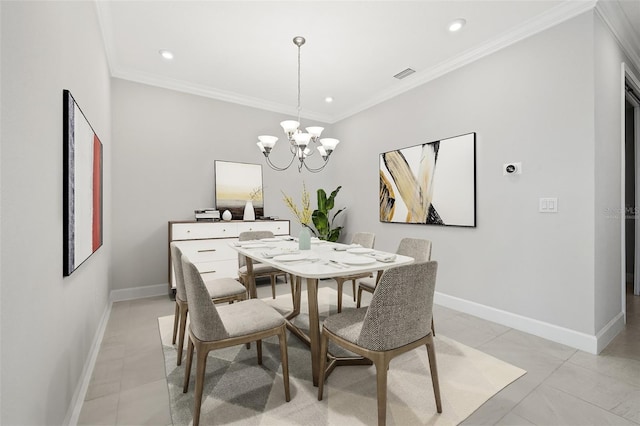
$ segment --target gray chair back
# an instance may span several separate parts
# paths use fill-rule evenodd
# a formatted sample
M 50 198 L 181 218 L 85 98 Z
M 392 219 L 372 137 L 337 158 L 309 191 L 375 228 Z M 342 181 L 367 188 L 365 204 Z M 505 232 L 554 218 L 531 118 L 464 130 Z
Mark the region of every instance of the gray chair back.
M 264 238 L 273 238 L 274 236 L 273 232 L 269 231 L 247 231 L 239 233 L 238 241 L 245 241 L 258 240 Z M 239 268 L 246 266 L 246 260 L 244 256 L 239 254 L 238 257 L 238 264 Z
M 352 244 L 358 244 L 365 248 L 373 248 L 375 240 L 375 234 L 366 232 L 358 232 L 353 235 Z
M 182 252 L 175 242 L 171 242 L 170 246 L 172 263 L 174 272 L 174 278 L 176 285 L 176 296 L 179 300 L 183 301 L 187 301 L 187 296 L 185 288 L 183 272 L 182 261 Z
M 365 315 L 361 332 L 356 342 L 360 346 L 377 351 L 385 351 L 394 349 L 415 341 L 431 333 L 431 326 L 433 303 L 437 269 L 437 261 L 417 262 L 392 268 L 385 270 L 374 291 L 372 299 Z
M 182 257 L 182 266 L 184 277 L 184 283 L 189 305 L 190 329 L 198 339 L 205 341 L 214 341 L 227 338 L 229 336 L 224 326 L 215 306 L 200 274 L 196 267 L 184 254 Z
M 414 258 L 416 262 L 422 262 L 429 261 L 431 257 L 431 249 L 432 245 L 431 241 L 425 239 L 409 238 L 403 238 L 400 242 L 396 253 L 402 255 L 412 257 Z

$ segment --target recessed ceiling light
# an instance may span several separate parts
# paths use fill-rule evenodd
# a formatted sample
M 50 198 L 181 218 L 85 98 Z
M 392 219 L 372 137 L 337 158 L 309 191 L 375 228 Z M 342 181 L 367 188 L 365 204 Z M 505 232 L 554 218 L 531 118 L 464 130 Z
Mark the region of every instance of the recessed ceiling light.
M 462 18 L 460 18 L 453 21 L 449 24 L 448 29 L 450 32 L 454 32 L 458 31 L 466 24 L 466 20 Z
M 325 98 L 325 102 L 328 103 L 332 103 L 334 99 L 332 98 L 334 97 L 328 96 Z
M 173 59 L 174 57 L 174 56 L 172 52 L 168 50 L 163 49 L 159 51 L 159 53 L 164 59 L 169 60 Z

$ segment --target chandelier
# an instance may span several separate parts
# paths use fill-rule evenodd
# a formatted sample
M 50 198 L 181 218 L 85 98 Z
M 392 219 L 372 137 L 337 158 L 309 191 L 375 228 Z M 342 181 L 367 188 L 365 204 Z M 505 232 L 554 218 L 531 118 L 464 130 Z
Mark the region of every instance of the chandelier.
M 287 170 L 297 159 L 297 168 L 300 173 L 303 167 L 311 172 L 320 172 L 326 165 L 339 140 L 331 138 L 319 138 L 324 128 L 316 126 L 306 127 L 306 133 L 299 129 L 300 125 L 301 101 L 301 89 L 300 53 L 301 47 L 306 41 L 304 37 L 298 36 L 293 39 L 293 43 L 298 47 L 298 75 L 297 98 L 297 111 L 298 115 L 297 120 L 287 120 L 280 123 L 287 137 L 291 154 L 291 159 L 287 165 L 283 167 L 276 166 L 270 159 L 269 156 L 278 138 L 274 136 L 264 135 L 259 136 L 257 144 L 266 159 L 267 164 L 273 169 L 279 171 Z M 315 154 L 315 147 L 323 161 L 319 167 L 312 167 L 307 163 L 307 159 Z

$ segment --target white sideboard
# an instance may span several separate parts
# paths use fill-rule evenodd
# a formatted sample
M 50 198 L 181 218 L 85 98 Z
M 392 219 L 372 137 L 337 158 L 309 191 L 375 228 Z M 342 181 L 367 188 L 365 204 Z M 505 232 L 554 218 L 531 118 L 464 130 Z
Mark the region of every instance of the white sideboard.
M 196 266 L 205 279 L 221 277 L 237 277 L 238 263 L 238 253 L 230 247 L 229 243 L 236 240 L 241 232 L 250 231 L 271 231 L 275 235 L 290 235 L 290 224 L 288 220 L 266 220 L 264 221 L 224 221 L 218 222 L 174 221 L 168 222 L 168 244 L 176 241 L 182 251 Z M 170 296 L 175 297 L 175 282 L 170 248 L 168 250 L 168 288 Z

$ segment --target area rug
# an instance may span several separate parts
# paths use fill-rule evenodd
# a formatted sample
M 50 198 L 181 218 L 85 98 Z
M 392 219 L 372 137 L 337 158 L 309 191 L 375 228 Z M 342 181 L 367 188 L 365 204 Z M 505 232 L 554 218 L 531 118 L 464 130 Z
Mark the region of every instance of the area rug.
M 263 341 L 263 366 L 257 365 L 255 345 L 249 350 L 241 346 L 210 352 L 208 358 L 200 423 L 204 425 L 225 424 L 260 425 L 377 425 L 376 385 L 375 366 L 338 366 L 326 381 L 323 401 L 317 401 L 317 388 L 312 385 L 309 348 L 289 333 L 288 343 L 291 401 L 285 403 L 278 342 L 276 337 Z M 436 333 L 435 344 L 443 411 L 440 415 L 436 411 L 426 350 L 417 349 L 394 359 L 389 367 L 388 386 L 387 425 L 455 425 L 460 423 L 491 397 L 526 372 L 521 369 Z M 177 351 L 172 342 L 173 315 L 157 319 L 163 347 L 173 425 L 192 425 L 195 361 L 192 369 L 189 393 L 182 393 L 186 362 L 176 367 Z M 337 296 L 334 288 L 320 288 L 318 294 L 321 317 L 336 311 L 335 305 Z M 282 295 L 274 299 L 268 298 L 262 299 L 282 312 L 291 308 L 291 295 Z M 308 317 L 304 312 L 294 320 L 300 328 L 308 328 Z M 350 297 L 344 296 L 346 308 L 351 305 Z M 307 295 L 302 292 L 302 304 L 304 308 Z M 186 342 L 184 355 L 186 360 Z

